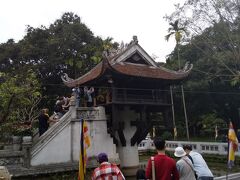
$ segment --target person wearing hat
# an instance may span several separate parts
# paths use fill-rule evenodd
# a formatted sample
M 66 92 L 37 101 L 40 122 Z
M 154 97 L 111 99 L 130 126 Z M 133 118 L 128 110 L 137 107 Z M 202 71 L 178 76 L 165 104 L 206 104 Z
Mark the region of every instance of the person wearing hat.
M 9 173 L 8 169 L 4 166 L 0 166 L 0 180 L 11 180 L 12 175 Z
M 99 153 L 97 157 L 97 161 L 99 162 L 100 166 L 94 169 L 91 180 L 101 180 L 112 179 L 121 180 L 125 180 L 125 178 L 122 173 L 121 171 L 116 164 L 108 162 L 108 157 L 106 153 Z
M 196 180 L 194 170 L 193 165 L 191 161 L 186 155 L 186 153 L 182 147 L 177 147 L 175 150 L 174 155 L 175 157 L 180 158 L 177 162 L 176 165 L 178 172 L 179 172 L 180 180 Z

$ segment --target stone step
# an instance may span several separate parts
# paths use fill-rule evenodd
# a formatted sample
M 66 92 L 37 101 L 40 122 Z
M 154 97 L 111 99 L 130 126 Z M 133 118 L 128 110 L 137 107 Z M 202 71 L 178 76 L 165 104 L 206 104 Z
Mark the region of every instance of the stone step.
M 6 166 L 10 174 L 14 177 L 34 176 L 40 175 L 44 175 L 53 173 L 66 172 L 70 171 L 74 171 L 78 170 L 78 162 L 70 162 L 72 163 L 56 164 L 46 165 L 36 166 L 28 168 L 22 167 L 24 166 L 16 165 Z

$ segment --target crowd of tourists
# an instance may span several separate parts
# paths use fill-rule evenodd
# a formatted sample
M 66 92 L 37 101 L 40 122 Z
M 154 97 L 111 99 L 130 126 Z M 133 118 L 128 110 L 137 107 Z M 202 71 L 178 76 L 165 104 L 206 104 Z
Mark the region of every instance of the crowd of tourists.
M 185 145 L 182 147 L 178 147 L 175 149 L 174 156 L 179 158 L 177 162 L 165 154 L 165 140 L 158 137 L 156 137 L 153 142 L 157 151 L 157 154 L 149 159 L 147 164 L 146 169 L 140 169 L 137 171 L 136 178 L 138 180 L 145 180 L 149 179 L 156 180 L 213 180 L 213 175 L 202 156 L 197 152 L 192 151 L 191 146 Z M 78 87 L 73 89 L 71 96 L 65 97 L 58 97 L 54 107 L 54 114 L 50 117 L 48 109 L 42 109 L 41 113 L 39 117 L 39 133 L 40 137 L 48 128 L 53 123 L 55 123 L 67 112 L 70 105 L 71 98 L 75 98 L 77 107 L 82 107 L 80 106 L 89 107 L 96 106 L 95 89 L 92 87 L 89 88 L 85 86 L 83 89 Z M 92 176 L 92 180 L 103 180 L 108 179 L 125 180 L 125 178 L 118 166 L 112 163 L 108 162 L 108 157 L 106 153 L 100 153 L 97 158 L 99 163 L 100 163 L 99 167 L 94 170 Z
M 53 109 L 54 111 L 52 115 L 50 117 L 49 113 L 49 109 L 47 108 L 42 109 L 40 114 L 38 118 L 39 124 L 39 136 L 40 136 L 47 131 L 49 127 L 53 125 L 54 123 L 58 122 L 61 117 L 68 111 L 70 104 L 71 96 L 58 96 Z
M 178 147 L 175 149 L 174 156 L 178 158 L 179 158 L 177 162 L 173 159 L 169 157 L 165 154 L 165 141 L 160 138 L 155 138 L 154 140 L 154 144 L 156 148 L 158 154 L 154 156 L 149 159 L 146 169 L 145 177 L 146 179 L 165 180 L 196 180 L 194 179 L 201 180 L 213 180 L 213 175 L 209 168 L 207 164 L 200 153 L 193 151 L 192 152 L 192 147 L 189 145 L 185 145 L 182 147 Z
M 87 88 L 89 87 L 85 86 L 84 88 L 77 87 L 72 89 L 74 95 L 76 99 L 76 106 L 79 107 L 89 107 L 96 106 L 95 90 L 94 87 Z
M 47 131 L 49 127 L 53 125 L 54 123 L 58 122 L 61 117 L 68 111 L 70 106 L 71 98 L 74 98 L 76 101 L 76 106 L 79 107 L 89 107 L 96 106 L 96 104 L 95 91 L 93 87 L 88 88 L 86 85 L 84 88 L 77 87 L 72 89 L 72 94 L 65 97 L 66 96 L 58 96 L 56 102 L 54 106 L 54 112 L 50 117 L 49 112 L 50 111 L 46 108 L 42 109 L 40 114 L 38 118 L 39 124 L 39 136 L 40 136 L 45 132 Z
M 189 145 L 185 145 L 182 147 L 178 147 L 175 149 L 174 156 L 178 158 L 177 162 L 165 154 L 165 140 L 157 137 L 154 140 L 154 144 L 157 150 L 157 154 L 149 159 L 147 164 L 146 169 L 139 169 L 136 174 L 136 179 L 139 180 L 213 180 L 213 175 L 204 159 L 203 159 L 202 155 L 197 152 L 192 151 L 192 147 Z M 107 154 L 101 152 L 98 156 L 98 162 L 101 164 L 92 172 L 92 180 L 104 180 L 108 179 L 125 180 L 125 178 L 123 174 L 117 165 L 108 162 Z

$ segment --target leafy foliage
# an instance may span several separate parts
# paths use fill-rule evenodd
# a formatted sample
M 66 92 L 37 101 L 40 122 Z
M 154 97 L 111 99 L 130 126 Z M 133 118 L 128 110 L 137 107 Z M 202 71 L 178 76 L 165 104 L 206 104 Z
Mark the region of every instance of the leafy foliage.
M 233 80 L 232 84 L 236 85 L 239 78 L 240 46 L 240 36 L 239 38 L 240 30 L 240 19 L 239 2 L 234 0 L 187 0 L 184 5 L 180 7 L 179 5 L 176 6 L 176 10 L 170 15 L 165 18 L 170 22 L 180 19 L 179 24 L 185 27 L 189 34 L 188 38 L 184 39 L 189 42 L 189 46 L 196 48 L 202 56 L 204 62 L 208 64 L 214 64 L 214 68 L 209 69 L 208 73 L 213 77 L 211 78 L 219 77 L 224 78 L 228 80 Z M 199 59 L 194 59 L 198 60 L 199 63 Z
M 1 80 L 0 87 L 0 124 L 6 124 L 1 129 L 1 133 L 6 130 L 9 131 L 14 130 L 14 123 L 17 129 L 19 124 L 23 124 L 27 123 L 29 125 L 35 120 L 38 115 L 39 111 L 37 106 L 41 99 L 40 85 L 36 77 L 36 74 L 30 69 L 25 73 L 19 74 L 15 74 L 1 73 L 0 76 Z
M 238 129 L 240 127 L 239 120 L 240 94 L 238 93 L 239 89 L 240 48 L 240 14 L 238 1 L 228 1 L 224 0 L 220 1 L 216 0 L 189 0 L 182 6 L 177 5 L 175 11 L 170 15 L 165 17 L 169 22 L 173 22 L 177 20 L 179 25 L 186 28 L 188 35 L 184 37 L 185 44 L 179 45 L 179 57 L 182 62 L 190 61 L 194 65 L 193 70 L 188 80 L 184 85 L 186 96 L 187 108 L 190 124 L 190 129 L 194 131 L 193 133 L 199 134 L 203 130 L 203 124 L 205 119 L 210 119 L 205 115 L 214 114 L 218 118 L 222 119 L 226 122 L 232 120 Z M 175 62 L 178 57 L 178 53 L 176 49 L 169 56 L 167 60 L 167 67 L 176 67 Z M 180 100 L 176 100 L 177 105 L 176 110 L 180 115 L 181 110 L 179 107 L 181 102 Z M 174 95 L 179 98 L 180 98 L 178 94 Z
M 0 123 L 19 122 L 31 121 L 37 117 L 39 111 L 38 108 L 43 107 L 47 107 L 51 110 L 55 101 L 57 96 L 66 95 L 72 91 L 64 86 L 60 77 L 63 73 L 67 73 L 69 77 L 76 78 L 87 72 L 98 63 L 102 60 L 102 51 L 111 48 L 116 48 L 119 43 L 112 43 L 112 38 L 109 37 L 103 41 L 100 37 L 95 37 L 91 30 L 83 23 L 78 15 L 70 12 L 66 12 L 48 27 L 42 26 L 35 28 L 28 25 L 26 31 L 24 38 L 17 43 L 10 39 L 5 43 L 0 44 L 0 70 L 1 74 L 0 79 Z
M 36 28 L 29 26 L 28 25 L 26 31 L 27 33 L 23 39 L 17 43 L 11 40 L 6 43 L 0 45 L 0 68 L 2 72 L 21 71 L 18 73 L 22 73 L 22 67 L 31 67 L 41 82 L 43 91 L 43 96 L 47 98 L 48 100 L 43 102 L 43 106 L 49 106 L 49 100 L 52 99 L 51 102 L 59 95 L 65 95 L 71 91 L 64 86 L 63 85 L 60 77 L 63 73 L 67 73 L 69 77 L 76 78 L 84 74 L 94 67 L 98 63 L 102 60 L 102 52 L 108 48 L 119 46 L 117 43 L 112 43 L 112 38 L 108 38 L 104 41 L 99 37 L 95 37 L 89 28 L 83 23 L 81 21 L 80 17 L 70 12 L 68 12 L 63 14 L 61 18 L 57 20 L 48 27 L 43 26 Z
M 165 37 L 165 39 L 168 41 L 171 36 L 174 35 L 175 35 L 176 46 L 175 48 L 177 52 L 178 68 L 179 70 L 181 67 L 180 59 L 179 54 L 179 46 L 181 42 L 183 34 L 187 34 L 185 28 L 186 27 L 180 27 L 179 22 L 179 20 L 175 20 L 175 22 L 174 23 L 170 22 L 169 25 L 171 26 L 168 30 L 169 35 L 168 33 Z
M 202 131 L 203 129 L 202 134 L 205 136 L 214 137 L 215 132 L 215 128 L 217 125 L 218 129 L 226 130 L 227 128 L 227 126 L 223 119 L 216 117 L 218 116 L 214 113 L 210 113 L 212 114 L 205 114 L 201 116 L 202 124 Z M 224 133 L 226 133 L 225 131 Z

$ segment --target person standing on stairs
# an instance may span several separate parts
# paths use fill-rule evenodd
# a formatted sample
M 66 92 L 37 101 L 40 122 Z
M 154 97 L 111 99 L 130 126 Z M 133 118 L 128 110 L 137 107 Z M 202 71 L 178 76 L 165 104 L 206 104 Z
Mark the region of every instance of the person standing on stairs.
M 48 129 L 50 121 L 51 122 L 57 122 L 57 120 L 55 120 L 49 117 L 49 113 L 48 115 L 49 110 L 46 108 L 44 109 L 43 110 L 42 108 L 41 113 L 38 118 L 39 122 L 39 136 L 40 136 L 45 133 Z

